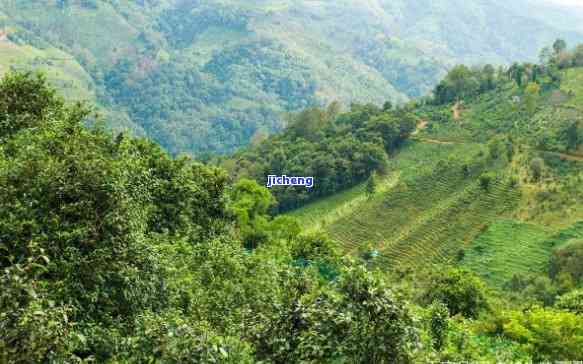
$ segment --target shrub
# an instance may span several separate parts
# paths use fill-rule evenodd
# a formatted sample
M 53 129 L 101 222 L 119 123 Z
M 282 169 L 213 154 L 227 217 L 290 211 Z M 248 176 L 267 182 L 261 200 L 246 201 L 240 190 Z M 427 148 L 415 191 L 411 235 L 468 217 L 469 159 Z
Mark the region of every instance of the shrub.
M 525 312 L 513 312 L 509 314 L 508 321 L 504 326 L 504 335 L 520 343 L 523 348 L 530 354 L 535 362 L 566 360 L 571 360 L 583 357 L 583 317 L 570 312 L 557 311 L 552 309 L 535 308 Z
M 539 181 L 542 177 L 544 169 L 544 160 L 541 158 L 535 158 L 531 160 L 530 165 L 530 170 L 532 177 L 534 181 Z
M 583 282 L 583 263 L 583 240 L 575 240 L 569 242 L 565 245 L 555 249 L 551 258 L 550 273 L 552 277 L 557 277 L 559 274 L 564 273 L 569 274 L 575 282 Z
M 452 268 L 443 272 L 433 273 L 427 283 L 427 287 L 422 296 L 422 301 L 427 304 L 437 301 L 446 305 L 451 315 L 454 316 L 460 314 L 465 317 L 472 318 L 476 318 L 481 311 L 489 307 L 486 297 L 486 289 L 484 283 L 473 273 L 463 270 Z
M 568 293 L 560 297 L 556 302 L 555 306 L 560 309 L 572 312 L 578 314 L 583 314 L 583 289 L 579 289 Z

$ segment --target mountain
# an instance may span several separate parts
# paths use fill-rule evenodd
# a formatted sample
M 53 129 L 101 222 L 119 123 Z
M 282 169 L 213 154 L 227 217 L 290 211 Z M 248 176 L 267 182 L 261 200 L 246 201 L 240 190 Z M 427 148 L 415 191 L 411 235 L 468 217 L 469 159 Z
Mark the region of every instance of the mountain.
M 540 64 L 516 63 L 504 68 L 455 66 L 436 86 L 434 96 L 416 99 L 403 105 L 353 105 L 345 112 L 336 103 L 291 114 L 285 131 L 255 142 L 231 155 L 214 157 L 230 170 L 184 157 L 175 158 L 151 141 L 90 126 L 91 108 L 63 100 L 42 76 L 10 71 L 0 82 L 0 363 L 291 363 L 372 363 L 379 364 L 445 362 L 517 363 L 568 362 L 583 355 L 583 45 L 568 50 L 563 42 L 556 42 Z M 307 186 L 264 188 L 266 173 L 314 176 Z
M 540 0 L 501 1 L 425 0 L 344 0 L 324 1 L 302 0 L 57 0 L 0 0 L 0 73 L 12 68 L 45 70 L 52 81 L 70 97 L 96 101 L 110 126 L 153 138 L 171 153 L 226 152 L 246 144 L 252 139 L 282 129 L 284 113 L 337 100 L 346 105 L 352 102 L 379 104 L 387 100 L 400 103 L 427 93 L 453 64 L 507 63 L 513 60 L 535 60 L 541 47 L 560 37 L 570 42 L 583 39 L 582 15 L 568 6 Z

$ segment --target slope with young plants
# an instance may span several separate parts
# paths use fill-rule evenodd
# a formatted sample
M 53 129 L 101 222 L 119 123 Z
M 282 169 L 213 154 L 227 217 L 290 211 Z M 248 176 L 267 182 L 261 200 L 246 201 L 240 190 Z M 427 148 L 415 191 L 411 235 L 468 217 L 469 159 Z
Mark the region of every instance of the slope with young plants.
M 479 70 L 458 66 L 436 87 L 435 98 L 416 101 L 404 107 L 418 118 L 418 128 L 407 144 L 391 157 L 377 185 L 389 184 L 390 188 L 368 195 L 364 186 L 305 206 L 291 213 L 305 223 L 323 229 L 344 245 L 347 251 L 368 256 L 373 251 L 380 267 L 422 267 L 428 263 L 449 263 L 460 264 L 478 273 L 495 287 L 501 288 L 517 275 L 539 274 L 547 270 L 551 253 L 560 245 L 555 239 L 583 219 L 583 167 L 579 157 L 583 141 L 582 104 L 578 101 L 583 93 L 579 80 L 583 72 L 579 62 L 583 49 L 566 50 L 558 40 L 547 64 L 517 64 L 499 71 L 486 67 Z

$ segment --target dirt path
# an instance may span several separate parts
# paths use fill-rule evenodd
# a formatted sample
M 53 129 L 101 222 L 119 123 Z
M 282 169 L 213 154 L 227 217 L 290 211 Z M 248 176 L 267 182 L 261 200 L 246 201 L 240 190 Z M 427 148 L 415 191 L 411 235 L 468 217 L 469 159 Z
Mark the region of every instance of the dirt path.
M 547 153 L 558 156 L 560 158 L 563 160 L 574 161 L 583 162 L 583 156 L 556 152 L 544 151 L 540 151 L 546 153 Z
M 448 145 L 461 144 L 459 143 L 450 141 L 446 141 L 434 139 L 426 138 L 422 137 L 418 137 L 413 139 L 423 143 L 434 144 Z
M 427 127 L 428 123 L 428 121 L 421 119 L 417 122 L 417 125 L 416 130 L 410 135 L 414 136 L 420 133 L 421 131 Z
M 452 106 L 453 118 L 455 120 L 459 120 L 461 116 L 461 105 L 460 101 L 457 101 L 453 107 Z

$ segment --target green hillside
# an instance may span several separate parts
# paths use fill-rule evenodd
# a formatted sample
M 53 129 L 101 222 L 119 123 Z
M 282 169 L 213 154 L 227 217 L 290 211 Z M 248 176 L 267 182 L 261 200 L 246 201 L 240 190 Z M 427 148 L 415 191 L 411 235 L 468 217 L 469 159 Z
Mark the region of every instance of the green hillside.
M 0 81 L 0 363 L 213 363 L 240 364 L 271 363 L 406 364 L 431 362 L 536 363 L 583 359 L 583 171 L 580 104 L 583 45 L 571 51 L 559 39 L 552 54 L 540 64 L 515 64 L 503 69 L 454 67 L 434 89 L 434 96 L 399 105 L 352 105 L 345 112 L 335 103 L 287 115 L 288 127 L 276 136 L 255 136 L 250 146 L 231 155 L 209 157 L 205 164 L 187 156 L 175 157 L 150 140 L 108 130 L 97 124 L 90 105 L 62 99 L 44 76 L 27 72 L 8 72 Z M 264 187 L 266 173 L 313 174 L 315 184 L 305 187 Z M 61 69 L 74 75 L 74 67 Z
M 543 87 L 532 87 L 533 83 L 520 87 L 513 81 L 499 80 L 495 90 L 483 92 L 459 102 L 441 105 L 420 101 L 409 106 L 419 119 L 417 132 L 390 160 L 378 188 L 373 196 L 367 196 L 364 182 L 351 189 L 314 202 L 288 213 L 315 230 L 324 230 L 349 252 L 358 255 L 373 251 L 378 253 L 377 265 L 386 268 L 422 268 L 430 264 L 458 264 L 477 273 L 494 287 L 501 288 L 517 275 L 541 274 L 548 270 L 551 252 L 566 241 L 578 237 L 580 232 L 564 237 L 566 231 L 572 231 L 576 223 L 583 220 L 583 153 L 583 124 L 582 120 L 583 68 L 576 67 L 561 70 L 559 84 L 545 86 L 545 77 L 538 81 Z M 537 93 L 529 95 L 527 89 L 535 88 Z
M 413 97 L 427 94 L 454 63 L 482 64 L 487 62 L 502 64 L 515 60 L 536 60 L 539 48 L 558 37 L 571 41 L 581 40 L 583 32 L 577 27 L 583 16 L 566 8 L 522 0 L 511 4 L 503 1 L 395 1 L 373 0 L 312 1 L 268 0 L 238 1 L 216 0 L 185 1 L 173 0 L 142 1 L 124 0 L 56 0 L 52 1 L 0 0 L 0 28 L 8 33 L 0 48 L 26 48 L 27 56 L 2 58 L 0 67 L 31 67 L 52 72 L 56 84 L 78 97 L 94 99 L 105 109 L 111 126 L 131 129 L 155 139 L 173 154 L 184 152 L 194 154 L 231 151 L 246 144 L 256 136 L 281 130 L 284 125 L 282 114 L 337 100 L 346 105 L 352 102 L 404 102 Z M 69 61 L 54 61 L 48 49 L 59 49 Z M 548 13 L 553 17 L 539 16 Z

